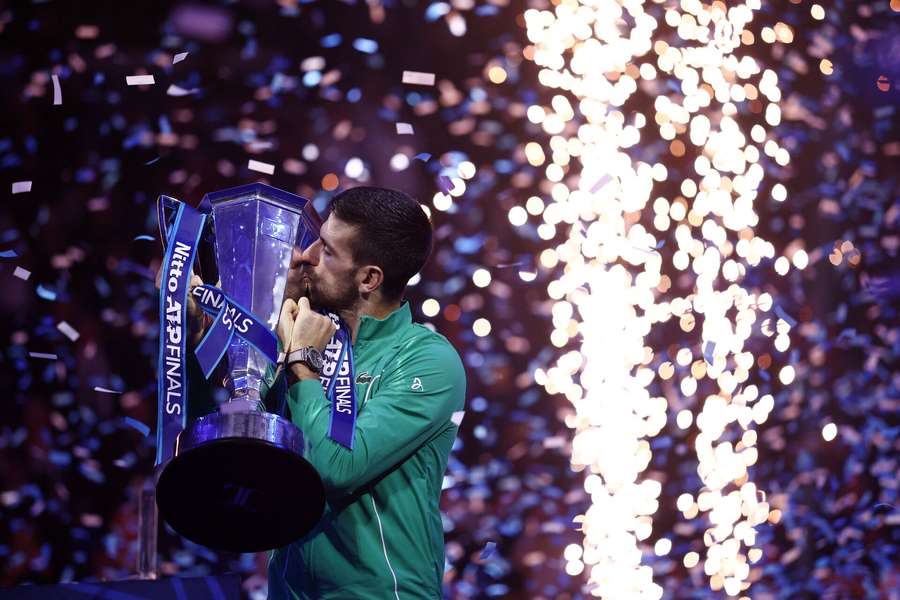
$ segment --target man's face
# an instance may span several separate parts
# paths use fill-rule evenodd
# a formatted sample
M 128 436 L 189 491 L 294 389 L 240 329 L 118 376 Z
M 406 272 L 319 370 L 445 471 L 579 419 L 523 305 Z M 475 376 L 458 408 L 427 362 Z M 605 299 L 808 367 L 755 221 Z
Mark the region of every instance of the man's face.
M 304 251 L 295 247 L 286 289 L 286 297 L 297 299 L 307 293 L 312 306 L 318 308 L 328 308 L 336 311 L 352 307 L 359 298 L 359 294 L 355 276 L 357 269 L 352 259 L 351 242 L 356 233 L 356 227 L 348 224 L 331 215 L 322 225 L 319 239 Z

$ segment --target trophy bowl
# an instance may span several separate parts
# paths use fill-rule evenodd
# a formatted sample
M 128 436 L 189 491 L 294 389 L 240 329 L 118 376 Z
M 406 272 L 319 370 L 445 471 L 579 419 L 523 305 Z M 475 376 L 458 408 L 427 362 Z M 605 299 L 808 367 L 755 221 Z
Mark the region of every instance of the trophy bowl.
M 162 473 L 157 484 L 157 502 L 159 509 L 171 526 L 184 537 L 215 549 L 237 552 L 256 552 L 284 546 L 300 538 L 316 524 L 324 509 L 325 495 L 320 477 L 310 463 L 302 457 L 303 435 L 293 424 L 278 415 L 256 411 L 240 411 L 231 413 L 213 413 L 197 420 L 179 436 L 175 456 Z M 190 499 L 180 497 L 190 489 Z
M 259 388 L 272 364 L 263 352 L 236 334 L 227 345 L 228 376 L 225 381 L 230 397 L 217 411 L 193 421 L 178 433 L 173 449 L 165 447 L 156 487 L 157 507 L 174 530 L 193 542 L 215 549 L 236 552 L 255 552 L 281 547 L 300 538 L 315 526 L 324 511 L 325 491 L 321 478 L 305 457 L 304 434 L 286 418 L 265 411 Z M 251 184 L 206 195 L 203 202 L 210 208 L 214 229 L 215 273 L 204 267 L 204 277 L 219 277 L 224 295 L 252 314 L 271 331 L 277 326 L 294 246 L 307 247 L 317 239 L 321 220 L 308 200 L 263 184 Z

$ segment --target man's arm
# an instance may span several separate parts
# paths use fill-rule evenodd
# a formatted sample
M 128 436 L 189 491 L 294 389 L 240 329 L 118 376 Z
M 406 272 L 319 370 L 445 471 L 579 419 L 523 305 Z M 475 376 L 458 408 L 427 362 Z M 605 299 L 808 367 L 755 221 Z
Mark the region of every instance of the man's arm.
M 351 493 L 403 461 L 429 438 L 447 424 L 454 412 L 463 409 L 465 394 L 465 372 L 459 356 L 449 343 L 429 340 L 395 365 L 389 366 L 382 379 L 378 391 L 366 401 L 365 408 L 357 417 L 352 451 L 329 438 L 330 414 L 331 408 L 318 379 L 301 379 L 289 387 L 288 398 L 293 422 L 303 431 L 310 449 L 306 457 L 318 471 L 330 496 Z

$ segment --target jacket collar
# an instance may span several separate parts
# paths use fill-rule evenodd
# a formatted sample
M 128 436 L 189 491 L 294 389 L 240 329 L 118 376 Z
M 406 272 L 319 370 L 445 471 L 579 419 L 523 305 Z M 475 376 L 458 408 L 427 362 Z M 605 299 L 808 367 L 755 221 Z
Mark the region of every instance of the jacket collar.
M 368 315 L 362 315 L 357 333 L 356 342 L 366 342 L 381 338 L 389 338 L 408 325 L 412 322 L 411 310 L 408 301 L 404 301 L 401 306 L 386 317 L 380 320 Z

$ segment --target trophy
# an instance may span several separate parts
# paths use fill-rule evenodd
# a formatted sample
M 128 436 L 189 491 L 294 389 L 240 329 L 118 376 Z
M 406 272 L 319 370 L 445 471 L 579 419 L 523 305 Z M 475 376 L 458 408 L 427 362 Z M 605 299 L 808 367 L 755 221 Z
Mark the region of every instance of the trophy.
M 275 338 L 272 333 L 279 319 L 294 245 L 305 249 L 317 239 L 321 221 L 310 200 L 258 183 L 207 194 L 198 211 L 183 205 L 171 227 L 161 203 L 160 228 L 172 229 L 164 265 L 171 280 L 164 280 L 161 290 L 160 420 L 156 501 L 160 513 L 179 535 L 210 548 L 235 552 L 255 552 L 283 546 L 305 535 L 320 520 L 326 499 L 320 476 L 305 458 L 304 434 L 287 419 L 265 411 L 260 394 L 261 383 L 272 362 Z M 197 350 L 199 361 L 202 347 L 225 331 L 211 362 L 212 366 L 226 353 L 228 372 L 225 383 L 230 398 L 217 411 L 189 423 L 184 420 L 191 390 L 178 398 L 176 359 L 184 360 L 169 342 L 183 336 L 164 320 L 179 307 L 177 296 L 164 297 L 170 288 L 187 293 L 180 268 L 189 272 L 194 262 L 189 236 L 176 237 L 190 219 L 197 221 L 194 242 L 205 283 L 221 279 L 220 289 L 208 285 L 193 290 L 194 297 L 207 311 L 222 310 Z M 171 209 L 177 201 L 163 197 Z M 210 247 L 214 248 L 214 260 L 209 257 Z M 166 441 L 175 438 L 174 448 Z M 163 348 L 171 348 L 164 358 Z

